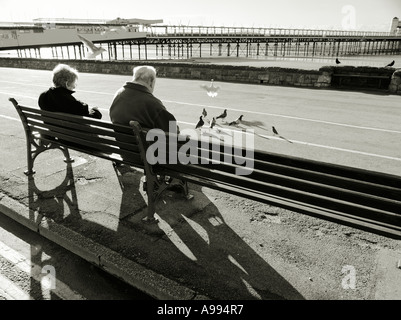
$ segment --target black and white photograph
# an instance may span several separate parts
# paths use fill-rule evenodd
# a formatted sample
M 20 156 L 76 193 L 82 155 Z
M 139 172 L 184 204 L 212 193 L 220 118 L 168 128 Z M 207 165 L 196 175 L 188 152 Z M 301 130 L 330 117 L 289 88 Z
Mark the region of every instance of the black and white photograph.
M 275 307 L 287 315 L 303 307 L 298 301 L 328 302 L 401 300 L 401 0 L 278 0 L 197 0 L 143 1 L 129 0 L 101 1 L 0 0 L 0 300 L 126 301 L 121 305 L 145 318 L 256 318 Z M 341 304 L 326 306 L 339 313 Z

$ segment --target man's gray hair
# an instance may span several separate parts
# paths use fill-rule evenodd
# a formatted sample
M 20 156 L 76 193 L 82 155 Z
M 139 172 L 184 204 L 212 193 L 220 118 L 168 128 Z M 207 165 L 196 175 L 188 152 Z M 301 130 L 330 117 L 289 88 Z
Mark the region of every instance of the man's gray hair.
M 53 70 L 53 82 L 56 87 L 63 87 L 65 88 L 67 83 L 70 84 L 75 81 L 78 77 L 78 71 L 75 69 L 65 64 L 58 64 Z
M 138 66 L 133 68 L 133 80 L 135 81 L 139 81 L 147 83 L 151 83 L 156 77 L 156 70 L 154 67 L 150 66 Z

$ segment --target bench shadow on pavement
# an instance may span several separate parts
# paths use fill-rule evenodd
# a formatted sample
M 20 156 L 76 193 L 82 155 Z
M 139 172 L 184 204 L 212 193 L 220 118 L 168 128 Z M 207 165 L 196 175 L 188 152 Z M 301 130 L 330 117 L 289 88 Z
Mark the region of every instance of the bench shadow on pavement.
M 50 190 L 42 191 L 36 187 L 34 175 L 28 178 L 30 216 L 31 220 L 40 219 L 41 215 L 67 226 L 95 241 L 148 268 L 211 298 L 229 300 L 250 300 L 254 299 L 269 300 L 288 299 L 292 300 L 303 299 L 302 295 L 265 260 L 252 248 L 225 222 L 221 213 L 199 186 L 189 184 L 190 192 L 194 194 L 194 199 L 190 201 L 184 199 L 181 195 L 171 191 L 165 192 L 156 205 L 158 224 L 147 224 L 141 221 L 146 215 L 146 203 L 140 180 L 142 176 L 141 171 L 128 173 L 116 178 L 121 186 L 121 202 L 119 216 L 116 216 L 117 228 L 113 230 L 88 219 L 80 212 L 77 193 L 75 188 L 73 168 L 68 163 L 65 177 L 60 185 Z M 242 213 L 232 211 L 232 215 Z M 34 211 L 40 215 L 35 218 Z
M 60 222 L 64 220 L 65 212 L 65 205 L 67 205 L 69 209 L 68 217 L 81 219 L 81 216 L 79 212 L 77 196 L 75 187 L 73 171 L 71 163 L 67 163 L 64 180 L 57 186 L 49 190 L 42 190 L 38 188 L 35 182 L 35 175 L 28 176 L 28 192 L 30 220 L 34 220 L 37 219 L 36 223 L 39 223 L 42 216 L 52 219 L 56 222 Z M 35 212 L 39 215 L 36 217 Z
M 163 193 L 156 206 L 156 217 L 160 221 L 156 224 L 144 224 L 141 219 L 146 216 L 146 206 L 141 210 L 130 209 L 134 214 L 127 216 L 125 211 L 130 204 L 124 204 L 124 201 L 132 201 L 132 191 L 127 187 L 123 188 L 121 208 L 125 208 L 119 215 L 125 217 L 120 225 L 130 226 L 153 237 L 150 249 L 145 255 L 154 262 L 152 268 L 170 278 L 183 282 L 189 287 L 205 291 L 201 293 L 213 298 L 230 300 L 251 299 L 273 300 L 290 299 L 303 299 L 302 295 L 285 279 L 250 247 L 225 221 L 219 210 L 208 197 L 200 186 L 189 184 L 190 193 L 194 195 L 193 200 L 187 200 L 179 193 L 172 191 L 167 191 Z M 141 190 L 142 185 L 138 184 L 135 188 Z M 130 179 L 124 179 L 122 184 L 127 183 Z M 240 210 L 231 214 L 241 214 Z M 138 177 L 132 179 L 139 183 Z M 128 186 L 132 187 L 132 180 Z
M 35 222 L 35 226 L 39 224 L 44 216 L 57 222 L 61 222 L 64 220 L 65 208 L 66 203 L 72 217 L 81 219 L 77 203 L 77 196 L 75 188 L 72 166 L 68 162 L 65 172 L 65 176 L 62 182 L 57 186 L 48 190 L 42 190 L 35 184 L 35 175 L 28 176 L 28 190 L 29 212 L 29 219 Z M 48 289 L 44 288 L 41 282 L 43 280 L 44 274 L 49 268 L 53 268 L 52 256 L 43 261 L 42 254 L 47 253 L 47 249 L 31 243 L 31 254 L 30 261 L 36 266 L 40 266 L 40 270 L 32 269 L 29 294 L 34 300 L 59 300 L 62 298 L 53 290 L 49 290 L 50 288 L 55 289 L 55 278 L 49 278 Z M 57 280 L 62 280 L 59 273 L 57 273 Z M 51 277 L 51 273 L 45 277 Z

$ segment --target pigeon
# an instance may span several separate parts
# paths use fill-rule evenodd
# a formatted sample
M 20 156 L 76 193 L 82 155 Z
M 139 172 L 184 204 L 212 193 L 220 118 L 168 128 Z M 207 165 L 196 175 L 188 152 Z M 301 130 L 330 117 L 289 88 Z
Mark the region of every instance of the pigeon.
M 222 119 L 222 120 L 226 118 L 227 114 L 227 109 L 225 109 L 223 113 L 216 117 L 216 121 L 218 119 Z
M 386 67 L 390 67 L 394 66 L 395 62 L 394 59 L 392 62 L 386 65 Z
M 209 126 L 211 129 L 215 126 L 216 122 L 216 118 L 214 117 L 213 116 L 211 123 L 210 121 L 210 126 Z
M 278 135 L 278 133 L 274 126 L 272 126 L 272 130 L 275 135 Z
M 335 61 L 337 63 L 335 64 L 340 64 L 341 63 L 337 57 Z
M 87 47 L 89 51 L 87 55 L 84 57 L 87 59 L 95 59 L 100 53 L 107 51 L 104 48 L 95 46 L 91 41 L 85 38 L 80 35 L 77 36 L 80 38 L 82 43 Z
M 206 111 L 204 107 L 202 113 L 203 117 L 206 117 L 207 116 L 207 112 Z
M 217 96 L 218 92 L 218 91 L 220 88 L 219 86 L 215 86 L 213 82 L 215 81 L 212 78 L 211 81 L 210 85 L 201 85 L 201 88 L 205 89 L 207 91 L 207 95 L 211 97 L 213 97 Z
M 240 117 L 233 121 L 229 123 L 229 126 L 234 125 L 235 125 L 239 124 L 242 120 L 243 115 L 240 116 Z
M 200 118 L 197 124 L 196 125 L 195 129 L 201 128 L 204 124 L 204 122 L 202 118 L 202 116 L 200 116 Z

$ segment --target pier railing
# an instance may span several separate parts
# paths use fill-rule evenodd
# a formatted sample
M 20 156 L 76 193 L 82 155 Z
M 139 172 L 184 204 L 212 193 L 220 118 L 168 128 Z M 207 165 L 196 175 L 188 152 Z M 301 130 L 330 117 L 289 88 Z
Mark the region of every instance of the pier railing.
M 217 56 L 256 57 L 305 57 L 328 56 L 367 55 L 390 55 L 401 54 L 401 33 L 346 30 L 328 30 L 316 29 L 264 28 L 232 27 L 165 25 L 137 25 L 138 31 L 146 33 L 146 37 L 121 38 L 105 39 L 101 44 L 107 47 L 107 53 L 101 57 L 102 60 L 171 59 L 185 59 Z M 16 52 L 17 57 L 42 57 L 41 50 L 47 51 L 51 50 L 51 57 L 56 58 L 69 59 L 73 55 L 75 59 L 82 59 L 86 49 L 81 42 L 69 44 L 59 43 L 54 45 L 44 46 L 23 46 L 19 44 L 12 47 Z M 96 26 L 91 32 L 100 33 L 100 26 Z M 130 24 L 128 28 L 134 28 Z
M 284 37 L 293 36 L 334 37 L 394 37 L 398 36 L 401 37 L 401 34 L 397 34 L 389 32 L 359 31 L 351 30 L 334 30 L 312 29 L 305 29 L 297 28 L 293 29 L 287 28 L 258 28 L 240 27 L 188 26 L 184 26 L 180 25 L 176 26 L 158 25 L 160 26 L 150 26 L 144 27 L 144 31 L 148 32 L 148 35 L 152 37 L 166 37 L 183 36 L 187 37 L 194 36 L 194 37 L 205 36 L 209 37 L 214 36 L 225 36 L 248 37 L 252 36 L 257 37 L 280 36 Z

